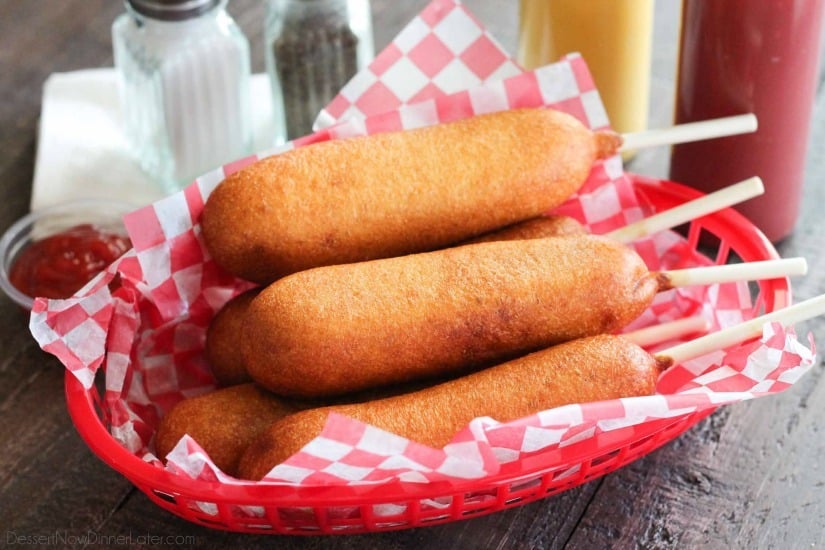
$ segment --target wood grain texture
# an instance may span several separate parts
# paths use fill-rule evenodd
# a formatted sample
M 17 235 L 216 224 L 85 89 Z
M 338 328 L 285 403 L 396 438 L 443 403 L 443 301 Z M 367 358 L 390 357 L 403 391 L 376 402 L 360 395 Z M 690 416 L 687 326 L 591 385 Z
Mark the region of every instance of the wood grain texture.
M 0 546 L 11 536 L 95 535 L 114 536 L 150 534 L 192 536 L 178 547 L 385 549 L 418 548 L 812 548 L 825 541 L 825 474 L 822 406 L 825 393 L 822 361 L 797 385 L 782 395 L 723 408 L 674 442 L 604 478 L 542 501 L 467 521 L 400 532 L 332 538 L 299 538 L 238 535 L 198 527 L 163 511 L 89 451 L 74 430 L 65 409 L 62 368 L 55 359 L 39 350 L 29 335 L 26 317 L 4 296 L 0 302 L 0 477 Z M 49 73 L 111 65 L 110 25 L 123 4 L 109 0 L 0 0 L 0 207 L 0 227 L 4 229 L 28 210 L 42 86 Z M 825 255 L 823 251 L 825 186 L 825 97 L 820 89 L 806 174 L 806 195 L 797 232 L 778 248 L 784 256 L 806 256 L 810 275 L 793 282 L 797 301 L 825 292 Z M 658 2 L 651 119 L 655 125 L 670 123 L 678 2 Z M 376 48 L 381 49 L 427 1 L 372 0 Z M 466 0 L 466 4 L 512 52 L 515 45 L 517 2 Z M 253 70 L 262 71 L 262 0 L 231 0 L 229 8 L 251 40 Z M 667 152 L 660 149 L 638 154 L 628 169 L 653 176 L 667 175 Z M 798 326 L 800 333 L 825 334 L 825 322 L 821 319 Z

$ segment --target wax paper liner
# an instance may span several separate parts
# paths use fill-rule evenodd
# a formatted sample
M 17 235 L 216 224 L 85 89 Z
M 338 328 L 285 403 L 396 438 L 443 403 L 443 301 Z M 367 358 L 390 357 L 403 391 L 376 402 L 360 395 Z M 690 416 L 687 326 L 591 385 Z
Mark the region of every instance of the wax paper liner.
M 164 463 L 154 455 L 152 436 L 161 416 L 180 400 L 210 391 L 217 387 L 202 354 L 206 327 L 225 301 L 252 286 L 218 269 L 203 245 L 198 219 L 208 194 L 224 177 L 263 156 L 328 139 L 425 125 L 503 109 L 545 105 L 569 112 L 591 128 L 607 127 L 607 119 L 583 58 L 573 54 L 558 63 L 451 94 L 435 94 L 429 99 L 359 118 L 345 120 L 281 148 L 241 160 L 204 175 L 186 189 L 127 216 L 126 222 L 134 247 L 69 301 L 35 300 L 30 328 L 43 349 L 56 355 L 88 389 L 100 367 L 105 368 L 105 395 L 102 414 L 114 437 L 136 455 L 157 466 L 194 479 L 244 484 L 219 471 L 195 442 L 185 436 Z M 562 407 L 503 425 L 490 418 L 477 418 L 444 449 L 432 449 L 333 414 L 321 436 L 269 474 L 272 483 L 294 485 L 374 484 L 402 480 L 408 482 L 459 481 L 493 475 L 502 465 L 534 452 L 570 445 L 594 445 L 600 434 L 622 427 L 782 391 L 814 363 L 813 352 L 797 342 L 793 333 L 772 325 L 762 340 L 672 367 L 659 382 L 660 395 Z M 604 233 L 649 213 L 649 207 L 637 199 L 631 178 L 624 173 L 618 156 L 596 164 L 580 191 L 557 210 L 577 218 L 595 233 Z M 732 325 L 753 314 L 747 284 L 727 284 L 675 290 L 658 295 L 649 309 L 629 329 L 696 314 L 705 315 L 715 328 Z M 633 244 L 652 271 L 713 263 L 693 250 L 677 233 L 663 232 Z M 458 4 L 438 1 L 427 8 L 467 12 Z

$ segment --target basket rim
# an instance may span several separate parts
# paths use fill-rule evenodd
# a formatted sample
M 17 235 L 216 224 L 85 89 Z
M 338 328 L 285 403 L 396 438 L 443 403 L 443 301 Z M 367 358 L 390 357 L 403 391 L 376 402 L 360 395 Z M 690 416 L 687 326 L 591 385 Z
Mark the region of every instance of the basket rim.
M 360 485 L 310 486 L 301 487 L 270 482 L 233 484 L 192 479 L 166 471 L 143 460 L 115 441 L 96 416 L 89 417 L 89 412 L 95 410 L 92 395 L 73 375 L 64 378 L 68 409 L 79 434 L 98 458 L 145 491 L 148 487 L 163 494 L 176 495 L 196 501 L 229 501 L 238 505 L 259 505 L 264 501 L 267 505 L 292 507 L 353 506 L 438 498 L 465 493 L 480 492 L 533 479 L 550 472 L 562 469 L 568 464 L 548 464 L 542 457 L 553 452 L 538 451 L 519 461 L 502 465 L 501 471 L 494 475 L 460 481 L 421 483 L 394 481 Z M 710 406 L 692 412 L 648 422 L 657 426 L 654 433 L 695 417 L 697 421 L 718 408 Z M 602 449 L 576 455 L 578 460 L 585 462 L 604 454 Z M 538 464 L 530 468 L 514 472 L 518 464 L 530 461 Z M 77 426 L 78 421 L 83 422 L 83 429 Z M 567 451 L 577 448 L 572 445 Z
M 231 500 L 240 505 L 264 502 L 273 506 L 359 505 L 377 502 L 398 502 L 439 497 L 494 488 L 532 478 L 566 466 L 542 464 L 541 460 L 532 460 L 538 465 L 525 470 L 517 470 L 522 461 L 505 464 L 498 474 L 457 482 L 416 483 L 396 481 L 367 485 L 348 485 L 300 487 L 267 483 L 231 484 L 190 479 L 173 473 L 145 461 L 117 442 L 104 426 L 95 410 L 94 385 L 88 391 L 67 368 L 64 381 L 67 407 L 75 428 L 96 456 L 145 491 L 148 486 L 153 490 L 198 500 Z M 702 218 L 700 225 L 713 234 L 730 233 L 737 236 L 736 245 L 731 247 L 744 261 L 779 258 L 779 254 L 764 234 L 744 216 L 730 207 Z M 625 172 L 631 178 L 635 192 L 657 196 L 657 211 L 704 195 L 700 191 L 672 181 Z M 791 286 L 787 278 L 759 282 L 763 305 L 768 311 L 789 305 L 791 301 Z M 692 238 L 698 238 L 699 221 L 693 221 L 691 229 Z M 671 423 L 682 421 L 696 412 L 670 418 Z M 592 456 L 580 455 L 583 462 L 600 453 L 595 451 Z M 539 457 L 547 451 L 538 451 L 529 458 Z

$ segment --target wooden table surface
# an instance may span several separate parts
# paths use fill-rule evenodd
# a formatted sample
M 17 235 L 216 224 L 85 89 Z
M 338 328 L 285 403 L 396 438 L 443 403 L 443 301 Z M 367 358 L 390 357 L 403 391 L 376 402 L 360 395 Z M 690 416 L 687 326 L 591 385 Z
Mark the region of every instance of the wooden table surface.
M 27 317 L 3 296 L 0 300 L 0 510 L 0 545 L 13 546 L 18 537 L 52 537 L 53 543 L 89 534 L 102 536 L 189 535 L 182 547 L 381 548 L 437 548 L 460 547 L 521 548 L 813 548 L 825 544 L 825 438 L 825 382 L 821 360 L 800 383 L 781 395 L 722 408 L 675 441 L 616 472 L 562 494 L 499 513 L 445 525 L 373 535 L 303 538 L 239 535 L 197 527 L 158 508 L 121 475 L 106 466 L 90 452 L 75 431 L 65 409 L 62 365 L 39 349 L 27 330 Z M 110 23 L 122 11 L 122 3 L 109 0 L 0 0 L 0 230 L 28 211 L 36 147 L 42 85 L 49 73 L 112 65 Z M 802 215 L 794 235 L 777 247 L 783 256 L 806 256 L 811 274 L 794 282 L 796 301 L 825 291 L 825 255 L 823 251 L 825 188 L 825 95 L 820 86 L 808 159 Z M 652 126 L 670 123 L 679 8 L 676 0 L 657 1 L 652 112 Z M 466 4 L 512 52 L 516 49 L 517 2 L 466 0 Z M 376 46 L 381 49 L 426 2 L 372 0 Z M 252 41 L 254 71 L 263 71 L 261 15 L 263 0 L 232 0 L 229 8 Z M 640 153 L 628 169 L 651 176 L 667 176 L 667 150 Z M 799 327 L 825 338 L 825 319 L 820 318 Z

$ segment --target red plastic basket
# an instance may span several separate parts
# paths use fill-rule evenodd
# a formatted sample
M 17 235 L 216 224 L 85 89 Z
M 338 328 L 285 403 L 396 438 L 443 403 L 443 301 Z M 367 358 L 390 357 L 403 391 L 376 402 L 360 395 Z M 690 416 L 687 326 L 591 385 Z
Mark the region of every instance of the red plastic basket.
M 68 409 L 78 431 L 93 452 L 111 467 L 125 476 L 158 505 L 192 522 L 213 528 L 242 532 L 285 534 L 332 534 L 374 532 L 425 526 L 473 517 L 524 504 L 561 492 L 613 471 L 674 439 L 711 413 L 711 409 L 607 432 L 600 435 L 599 452 L 594 453 L 577 444 L 536 453 L 515 462 L 505 464 L 497 475 L 470 480 L 463 484 L 432 483 L 428 484 L 398 482 L 373 486 L 348 486 L 300 488 L 268 485 L 229 485 L 216 482 L 195 481 L 169 473 L 140 459 L 123 447 L 110 435 L 100 408 L 101 396 L 96 387 L 86 390 L 71 373 L 67 372 L 65 385 Z M 778 254 L 761 232 L 737 212 L 728 209 L 692 222 L 687 231 L 689 245 L 696 249 L 704 231 L 719 239 L 715 263 L 725 263 L 732 252 L 746 262 L 777 258 Z M 699 192 L 676 183 L 633 176 L 636 192 L 641 202 L 661 211 L 700 196 Z M 790 304 L 790 285 L 786 279 L 759 281 L 754 304 L 755 313 L 768 312 Z M 398 510 L 390 516 L 386 510 Z

